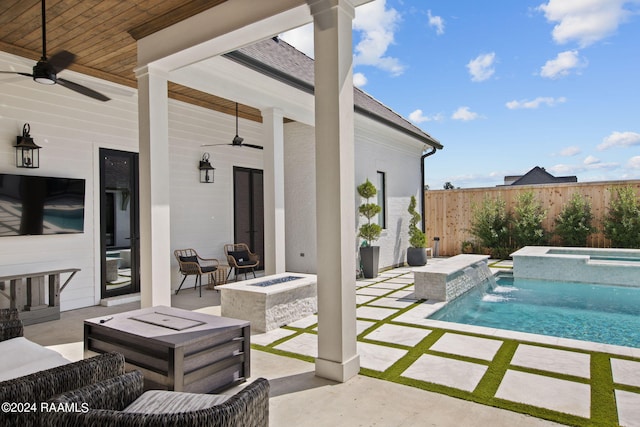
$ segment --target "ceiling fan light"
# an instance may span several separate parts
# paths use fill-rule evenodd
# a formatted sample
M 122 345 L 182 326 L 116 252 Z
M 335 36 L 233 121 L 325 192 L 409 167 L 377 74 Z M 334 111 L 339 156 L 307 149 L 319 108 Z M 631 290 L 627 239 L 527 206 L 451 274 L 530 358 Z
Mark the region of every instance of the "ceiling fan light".
M 49 64 L 45 62 L 39 61 L 33 68 L 33 80 L 41 84 L 52 85 L 56 83 L 56 75 L 51 68 Z

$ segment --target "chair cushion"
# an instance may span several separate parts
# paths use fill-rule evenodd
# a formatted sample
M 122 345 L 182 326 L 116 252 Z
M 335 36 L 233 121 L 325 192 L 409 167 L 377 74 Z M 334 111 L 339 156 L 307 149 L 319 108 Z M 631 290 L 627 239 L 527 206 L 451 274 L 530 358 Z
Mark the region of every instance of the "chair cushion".
M 198 263 L 198 259 L 197 256 L 181 256 L 179 257 L 181 262 L 193 262 Z
M 16 378 L 70 363 L 68 359 L 64 358 L 60 353 L 37 344 L 23 337 L 18 337 L 0 342 L 0 353 L 3 357 L 2 364 L 0 368 L 0 381 Z
M 150 414 L 157 413 L 173 413 L 186 412 L 209 408 L 222 403 L 232 397 L 228 395 L 200 394 L 160 390 L 150 390 L 145 392 L 137 399 L 123 410 L 123 412 L 136 413 L 146 413 Z
M 242 251 L 232 251 L 228 252 L 228 255 L 232 256 L 236 261 L 239 265 L 242 261 L 243 262 L 249 261 L 249 255 L 248 251 L 244 250 L 240 250 Z
M 216 266 L 201 266 L 201 271 L 204 273 L 209 273 L 214 272 L 218 269 L 217 268 Z

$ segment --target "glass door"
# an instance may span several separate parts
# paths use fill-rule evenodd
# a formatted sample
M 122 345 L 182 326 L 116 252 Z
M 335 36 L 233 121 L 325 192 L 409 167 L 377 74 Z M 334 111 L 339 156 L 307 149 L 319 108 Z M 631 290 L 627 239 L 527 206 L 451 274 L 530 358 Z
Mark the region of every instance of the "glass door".
M 234 167 L 234 243 L 246 243 L 251 251 L 260 256 L 260 263 L 257 269 L 261 271 L 264 267 L 264 209 L 263 186 L 263 171 L 261 170 L 238 167 Z
M 139 292 L 139 221 L 138 198 L 138 154 L 134 153 L 107 149 L 100 149 L 101 245 L 102 249 L 101 254 L 101 298 L 106 298 L 114 296 Z

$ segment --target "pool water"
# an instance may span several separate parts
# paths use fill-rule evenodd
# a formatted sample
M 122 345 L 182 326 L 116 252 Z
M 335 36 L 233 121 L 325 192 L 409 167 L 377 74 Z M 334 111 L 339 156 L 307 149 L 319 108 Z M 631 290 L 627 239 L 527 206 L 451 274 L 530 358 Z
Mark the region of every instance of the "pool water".
M 553 336 L 640 348 L 640 288 L 619 286 L 564 282 L 557 282 L 529 279 L 515 279 L 510 276 L 501 276 L 496 279 L 491 278 L 450 303 L 432 315 L 431 319 Z

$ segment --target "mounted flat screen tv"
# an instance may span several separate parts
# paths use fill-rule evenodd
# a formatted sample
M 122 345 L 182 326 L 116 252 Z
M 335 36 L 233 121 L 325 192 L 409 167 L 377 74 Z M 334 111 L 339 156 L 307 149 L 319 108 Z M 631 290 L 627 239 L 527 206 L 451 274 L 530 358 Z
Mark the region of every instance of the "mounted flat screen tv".
M 85 179 L 17 175 L 11 174 L 0 174 L 0 236 L 41 235 L 84 233 L 84 228 Z

